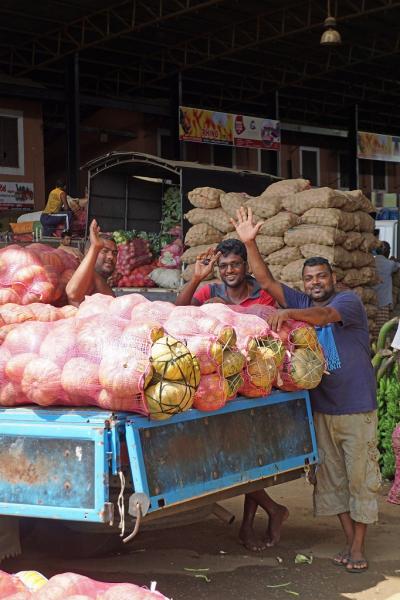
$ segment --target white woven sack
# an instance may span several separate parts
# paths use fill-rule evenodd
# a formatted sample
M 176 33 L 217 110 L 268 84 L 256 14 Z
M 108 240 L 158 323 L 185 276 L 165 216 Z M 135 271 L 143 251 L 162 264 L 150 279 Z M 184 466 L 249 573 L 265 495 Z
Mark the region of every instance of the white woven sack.
M 346 233 L 346 237 L 342 245 L 346 250 L 350 251 L 359 248 L 363 240 L 363 236 L 364 235 L 359 232 L 351 231 Z
M 279 265 L 284 266 L 291 262 L 301 259 L 302 255 L 298 247 L 286 246 L 283 248 L 268 255 L 267 263 L 271 266 L 274 265 L 278 266 Z
M 282 207 L 288 211 L 301 215 L 311 208 L 341 208 L 346 209 L 346 204 L 349 205 L 349 199 L 343 192 L 326 187 L 321 188 L 315 188 L 288 196 L 282 199 Z
M 271 273 L 274 278 L 275 279 L 279 281 L 280 280 L 283 267 L 282 265 L 278 264 L 268 264 L 268 260 L 266 258 L 265 262 L 266 262 Z
M 289 229 L 299 224 L 299 217 L 293 213 L 282 211 L 270 218 L 265 221 L 260 229 L 259 233 L 263 235 L 281 236 Z
M 303 224 L 312 224 L 324 226 L 328 226 L 338 228 L 344 231 L 352 231 L 355 227 L 355 220 L 352 213 L 346 212 L 336 208 L 313 208 L 306 211 L 300 218 L 300 222 Z
M 243 206 L 244 207 L 247 201 L 251 197 L 246 194 L 242 193 L 230 192 L 221 194 L 220 199 L 222 209 L 232 218 L 236 219 L 237 215 L 237 211 Z
M 371 253 L 367 252 L 363 252 L 360 250 L 355 250 L 351 252 L 352 262 L 352 266 L 356 268 L 368 266 L 374 264 L 374 257 Z
M 287 265 L 282 269 L 281 273 L 281 277 L 283 281 L 290 282 L 297 282 L 302 280 L 302 271 L 304 263 L 304 259 L 300 259 L 292 262 Z
M 300 246 L 306 244 L 315 243 L 316 239 L 320 244 L 328 246 L 341 245 L 346 238 L 345 232 L 331 227 L 323 226 L 318 227 L 314 225 L 301 225 L 287 231 L 284 235 L 285 244 L 291 246 Z
M 371 201 L 365 196 L 361 190 L 352 190 L 344 193 L 358 206 L 355 210 L 361 210 L 368 213 L 375 212 L 375 208 Z
M 278 181 L 268 186 L 262 194 L 262 196 L 279 196 L 281 197 L 300 192 L 309 188 L 310 188 L 310 181 L 302 178 L 296 179 L 289 179 Z
M 346 271 L 339 267 L 335 265 L 332 267 L 334 274 L 335 272 L 337 282 L 343 281 Z
M 186 213 L 185 217 L 192 225 L 203 224 L 205 223 L 210 225 L 221 232 L 226 233 L 234 230 L 234 226 L 230 223 L 230 217 L 220 208 L 209 209 L 195 208 Z
M 376 269 L 370 266 L 357 269 L 353 268 L 346 271 L 343 281 L 346 284 L 350 287 L 353 287 L 367 285 L 374 285 L 378 282 L 377 279 Z
M 373 305 L 377 305 L 377 295 L 375 290 L 374 289 L 367 286 L 358 286 L 353 288 L 353 290 L 360 298 L 363 302 L 364 303 L 368 303 Z
M 284 242 L 283 237 L 266 236 L 262 235 L 257 235 L 256 240 L 257 246 L 260 252 L 263 256 L 267 256 L 272 253 L 280 249 L 284 246 Z
M 366 311 L 368 319 L 374 320 L 376 318 L 378 310 L 378 307 L 375 305 L 367 303 L 364 303 L 364 307 Z
M 306 244 L 299 247 L 301 252 L 301 253 L 305 259 L 320 256 L 327 259 L 332 266 L 336 265 L 343 268 L 352 268 L 352 254 L 340 246 L 326 246 L 319 244 Z
M 182 254 L 181 259 L 181 263 L 192 264 L 196 262 L 198 256 L 206 252 L 211 248 L 215 249 L 218 244 L 212 244 L 210 245 L 200 245 L 195 247 L 189 248 Z
M 380 242 L 379 241 L 373 233 L 368 233 L 364 232 L 360 234 L 361 236 L 361 243 L 359 247 L 360 250 L 365 252 L 369 252 L 379 247 Z
M 255 216 L 261 219 L 268 219 L 276 215 L 281 209 L 281 198 L 277 197 L 271 197 L 259 196 L 257 197 L 252 197 L 247 201 L 245 206 L 251 208 Z
M 191 204 L 196 207 L 208 209 L 217 208 L 220 206 L 220 195 L 225 192 L 219 189 L 210 187 L 198 187 L 188 193 L 188 198 Z
M 222 240 L 223 234 L 212 226 L 205 223 L 202 223 L 197 225 L 193 225 L 187 232 L 185 238 L 185 245 L 192 247 L 200 245 L 218 243 Z
M 179 288 L 181 279 L 181 273 L 180 269 L 156 268 L 148 276 L 156 283 L 158 287 L 162 288 L 175 289 Z
M 367 213 L 362 211 L 354 211 L 355 223 L 355 230 L 362 232 L 369 233 L 373 233 L 375 226 L 375 222 L 373 218 Z

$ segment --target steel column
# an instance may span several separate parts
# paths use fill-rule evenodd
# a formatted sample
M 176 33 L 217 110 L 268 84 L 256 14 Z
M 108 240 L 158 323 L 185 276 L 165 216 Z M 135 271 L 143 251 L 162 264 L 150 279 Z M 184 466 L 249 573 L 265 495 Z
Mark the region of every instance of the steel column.
M 72 196 L 79 196 L 80 190 L 79 182 L 80 156 L 80 102 L 79 79 L 79 54 L 76 53 L 66 58 L 65 83 L 66 109 L 66 126 L 67 148 L 67 171 L 66 175 L 67 183 L 67 191 Z
M 356 103 L 350 110 L 349 122 L 348 137 L 348 163 L 349 185 L 350 189 L 358 189 L 358 169 L 357 146 L 358 117 L 358 106 Z

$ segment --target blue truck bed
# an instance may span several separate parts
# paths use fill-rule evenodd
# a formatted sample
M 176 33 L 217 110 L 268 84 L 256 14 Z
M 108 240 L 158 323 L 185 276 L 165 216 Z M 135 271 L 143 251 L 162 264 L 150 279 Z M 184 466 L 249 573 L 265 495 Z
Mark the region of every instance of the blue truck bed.
M 128 413 L 112 413 L 105 410 L 53 408 L 7 408 L 0 410 L 0 514 L 81 521 L 112 523 L 119 493 L 127 506 L 130 498 L 139 498 L 144 518 L 157 518 L 175 510 L 232 496 L 279 481 L 282 475 L 298 476 L 318 460 L 315 436 L 308 392 L 275 392 L 268 397 L 251 400 L 240 398 L 230 402 L 221 410 L 208 413 L 192 410 L 163 421 L 154 421 Z

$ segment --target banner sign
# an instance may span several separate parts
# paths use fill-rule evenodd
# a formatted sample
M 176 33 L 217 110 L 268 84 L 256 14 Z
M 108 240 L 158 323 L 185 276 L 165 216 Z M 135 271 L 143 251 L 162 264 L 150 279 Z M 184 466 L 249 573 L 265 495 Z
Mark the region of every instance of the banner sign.
M 179 141 L 186 141 L 219 144 L 239 147 L 269 149 L 280 151 L 280 125 L 279 121 L 222 112 L 218 112 L 180 106 L 179 111 Z
M 242 115 L 234 115 L 234 145 L 238 147 L 256 148 L 274 150 L 280 151 L 280 125 L 279 121 L 268 119 L 259 118 Z
M 400 137 L 359 131 L 357 134 L 357 158 L 394 162 L 400 162 Z
M 0 182 L 0 210 L 21 209 L 30 210 L 34 208 L 34 188 L 33 183 Z
M 179 137 L 181 141 L 185 141 L 231 145 L 233 144 L 233 136 L 232 115 L 228 113 L 205 110 L 186 107 L 179 107 Z

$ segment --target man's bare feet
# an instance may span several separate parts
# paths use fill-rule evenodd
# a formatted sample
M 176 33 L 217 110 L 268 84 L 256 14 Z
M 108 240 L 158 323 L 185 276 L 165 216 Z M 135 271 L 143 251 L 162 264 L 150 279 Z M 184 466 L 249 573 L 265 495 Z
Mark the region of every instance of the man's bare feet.
M 347 548 L 342 551 L 338 552 L 333 558 L 332 560 L 335 565 L 340 566 L 346 566 L 350 557 L 350 550 L 351 549 Z
M 369 565 L 364 555 L 362 550 L 351 550 L 348 560 L 346 564 L 346 571 L 352 573 L 360 573 L 367 570 Z
M 281 535 L 281 531 L 283 522 L 288 519 L 289 515 L 289 511 L 284 505 L 278 505 L 275 511 L 269 514 L 269 520 L 266 538 L 266 542 L 268 547 L 272 547 L 279 543 Z
M 239 532 L 239 538 L 245 547 L 252 552 L 260 552 L 267 548 L 267 543 L 258 538 L 251 527 L 244 527 L 242 526 Z

